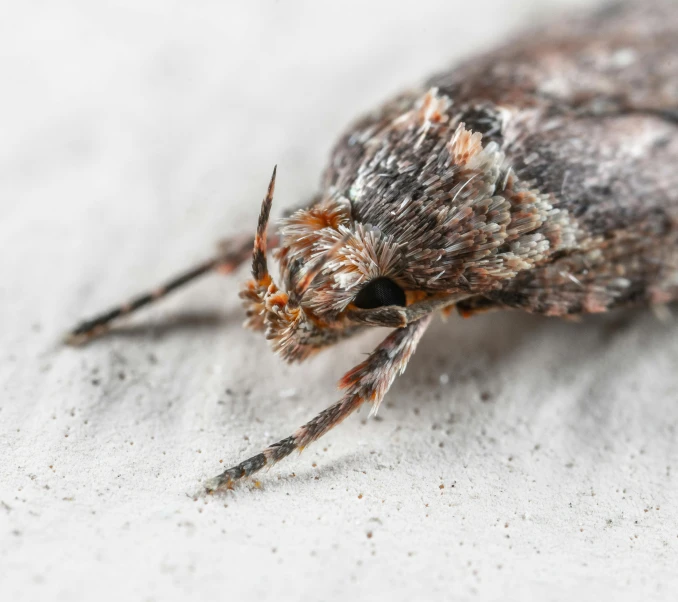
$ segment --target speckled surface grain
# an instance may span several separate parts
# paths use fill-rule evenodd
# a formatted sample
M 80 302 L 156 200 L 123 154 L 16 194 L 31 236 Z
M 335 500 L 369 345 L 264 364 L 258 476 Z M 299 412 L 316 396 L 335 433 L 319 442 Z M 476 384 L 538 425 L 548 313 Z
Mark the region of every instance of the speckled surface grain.
M 226 495 L 196 499 L 202 481 L 289 432 L 337 398 L 334 383 L 385 335 L 375 331 L 327 352 L 305 365 L 288 368 L 272 355 L 262 337 L 244 331 L 236 289 L 247 270 L 232 278 L 213 276 L 144 313 L 85 350 L 61 348 L 58 338 L 70 324 L 210 254 L 216 239 L 253 229 L 272 165 L 280 165 L 274 215 L 312 194 L 330 144 L 348 120 L 381 99 L 459 56 L 486 47 L 511 28 L 567 2 L 480 0 L 474 3 L 422 1 L 382 4 L 281 2 L 244 4 L 236 10 L 215 2 L 194 10 L 179 2 L 58 3 L 36 8 L 17 2 L 0 22 L 0 68 L 4 82 L 0 105 L 0 324 L 0 600 L 297 600 L 386 599 L 555 600 L 672 600 L 678 585 L 678 326 L 643 310 L 568 323 L 512 313 L 433 323 L 405 375 L 397 381 L 375 421 L 364 410 L 315 445 L 264 475 L 259 489 L 245 487 Z

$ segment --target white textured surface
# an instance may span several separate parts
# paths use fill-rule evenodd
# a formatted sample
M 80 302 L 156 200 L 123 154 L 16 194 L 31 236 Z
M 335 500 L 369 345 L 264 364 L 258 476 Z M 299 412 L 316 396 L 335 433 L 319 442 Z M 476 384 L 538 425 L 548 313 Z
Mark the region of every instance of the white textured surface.
M 262 489 L 243 488 L 226 496 L 193 500 L 203 480 L 289 432 L 337 398 L 333 383 L 384 335 L 377 331 L 328 351 L 307 365 L 288 368 L 270 353 L 263 338 L 241 330 L 236 278 L 210 277 L 120 327 L 115 334 L 83 350 L 61 348 L 57 339 L 67 326 L 211 253 L 214 240 L 253 228 L 272 164 L 280 164 L 275 213 L 312 193 L 330 144 L 349 119 L 388 95 L 459 56 L 488 46 L 501 33 L 560 3 L 492 0 L 363 3 L 347 2 L 224 3 L 148 2 L 13 3 L 5 7 L 0 25 L 0 132 L 0 273 L 0 600 L 313 600 L 362 599 L 597 600 L 670 600 L 678 589 L 678 340 L 676 328 L 640 311 L 569 323 L 513 314 L 435 322 L 406 373 L 395 385 L 375 422 L 363 411 L 316 445 L 264 475 Z

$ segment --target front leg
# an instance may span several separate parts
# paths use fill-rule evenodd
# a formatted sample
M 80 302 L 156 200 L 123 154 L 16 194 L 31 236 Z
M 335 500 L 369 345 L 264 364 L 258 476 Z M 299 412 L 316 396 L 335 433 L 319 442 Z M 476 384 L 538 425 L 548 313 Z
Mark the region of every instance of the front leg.
M 220 243 L 218 254 L 186 271 L 179 274 L 162 285 L 146 293 L 138 295 L 130 300 L 79 324 L 66 336 L 65 343 L 72 345 L 83 345 L 96 337 L 106 333 L 109 329 L 112 322 L 156 301 L 191 282 L 201 276 L 216 270 L 225 274 L 230 274 L 252 256 L 254 238 L 250 236 L 236 236 Z M 272 240 L 270 244 L 275 245 L 278 240 Z
M 297 449 L 301 450 L 322 436 L 343 420 L 367 401 L 372 402 L 372 413 L 375 413 L 396 376 L 403 372 L 419 341 L 430 323 L 431 314 L 392 332 L 365 360 L 346 374 L 339 383 L 339 387 L 345 390 L 344 396 L 337 402 L 324 410 L 309 422 L 302 426 L 292 435 L 270 446 L 260 453 L 225 471 L 220 475 L 208 481 L 205 486 L 208 493 L 221 489 L 230 489 L 238 482 L 267 466 L 269 467 L 281 460 Z

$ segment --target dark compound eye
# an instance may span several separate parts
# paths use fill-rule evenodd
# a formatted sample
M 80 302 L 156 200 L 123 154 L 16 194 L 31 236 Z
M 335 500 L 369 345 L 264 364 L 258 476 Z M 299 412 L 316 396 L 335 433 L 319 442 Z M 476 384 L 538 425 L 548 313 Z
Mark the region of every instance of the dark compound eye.
M 379 277 L 365 284 L 356 297 L 353 304 L 360 309 L 373 309 L 386 306 L 406 306 L 406 297 L 404 291 L 394 282 L 388 278 L 383 277 Z

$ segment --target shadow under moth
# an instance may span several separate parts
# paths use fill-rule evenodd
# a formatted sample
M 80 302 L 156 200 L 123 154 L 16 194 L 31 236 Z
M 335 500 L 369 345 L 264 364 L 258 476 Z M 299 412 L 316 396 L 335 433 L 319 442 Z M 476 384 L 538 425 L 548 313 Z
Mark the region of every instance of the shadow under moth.
M 340 381 L 343 397 L 290 435 L 206 483 L 207 492 L 228 487 L 314 442 L 367 401 L 375 413 L 397 374 L 401 374 L 435 313 L 456 310 L 466 317 L 480 311 L 510 308 L 562 318 L 635 305 L 665 304 L 678 299 L 678 5 L 672 0 L 619 3 L 522 34 L 504 46 L 442 72 L 389 101 L 351 125 L 333 149 L 319 191 L 310 204 L 284 217 L 276 234 L 267 231 L 275 183 L 275 170 L 262 206 L 255 236 L 227 241 L 216 256 L 154 290 L 78 326 L 67 339 L 77 345 L 105 332 L 114 320 L 156 300 L 201 275 L 215 270 L 230 273 L 251 257 L 252 277 L 242 288 L 248 327 L 262 332 L 285 361 L 298 363 L 337 341 L 371 326 L 392 327 L 392 333 Z M 267 249 L 279 263 L 280 280 L 275 283 L 268 269 Z

